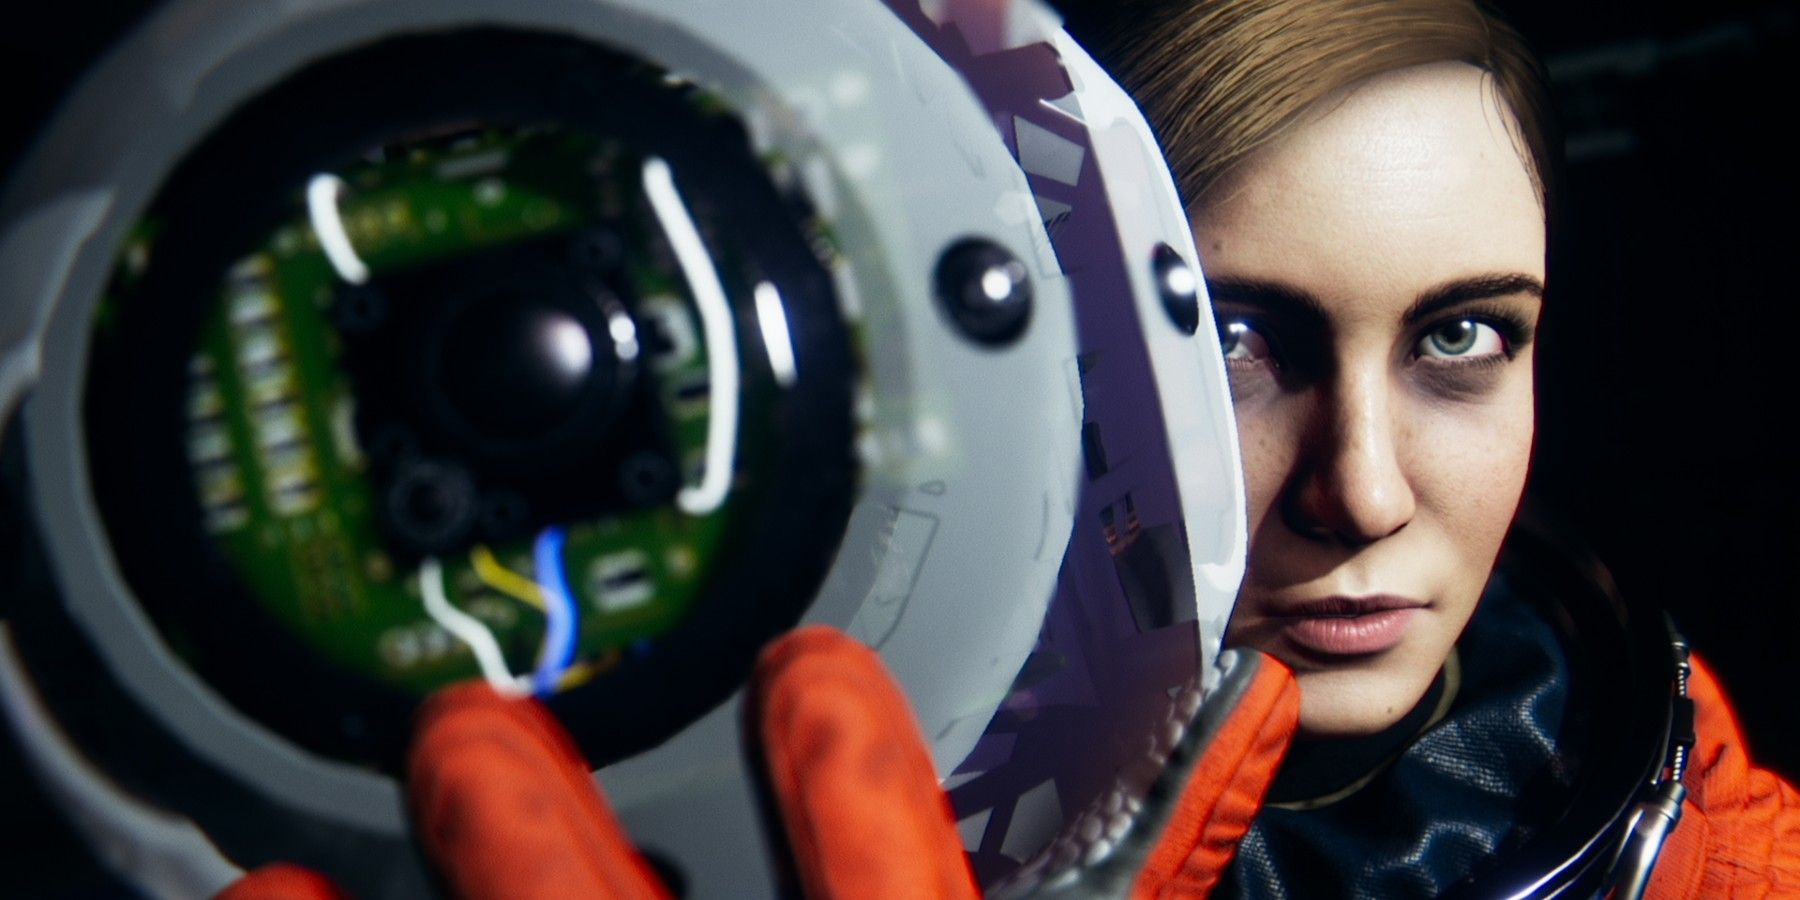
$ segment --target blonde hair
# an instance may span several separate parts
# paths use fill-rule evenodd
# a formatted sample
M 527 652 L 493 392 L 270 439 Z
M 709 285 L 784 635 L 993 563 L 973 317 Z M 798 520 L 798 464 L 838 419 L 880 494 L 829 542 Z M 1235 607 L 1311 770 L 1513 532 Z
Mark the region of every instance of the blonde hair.
M 1557 146 L 1542 69 L 1516 32 L 1474 0 L 1129 0 L 1109 9 L 1102 32 L 1089 39 L 1096 56 L 1140 103 L 1159 138 L 1189 209 L 1246 159 L 1278 138 L 1307 110 L 1328 96 L 1373 76 L 1416 65 L 1448 61 L 1469 63 L 1489 73 L 1496 96 L 1511 114 L 1515 138 L 1533 174 L 1539 196 L 1549 214 Z

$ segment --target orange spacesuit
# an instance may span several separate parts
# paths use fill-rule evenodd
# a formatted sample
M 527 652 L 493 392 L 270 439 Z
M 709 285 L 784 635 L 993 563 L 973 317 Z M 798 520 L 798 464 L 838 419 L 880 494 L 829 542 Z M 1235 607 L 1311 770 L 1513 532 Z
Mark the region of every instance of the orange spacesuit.
M 909 709 L 872 652 L 828 629 L 796 631 L 763 654 L 748 715 L 793 859 L 792 875 L 810 897 L 844 900 L 895 897 L 973 898 L 978 895 Z M 503 699 L 481 684 L 468 684 L 437 695 L 423 713 L 410 765 L 409 797 L 422 844 L 456 894 L 470 898 L 578 896 L 629 898 L 668 896 L 663 884 L 613 820 L 572 742 L 535 701 Z M 1696 741 L 1684 781 L 1689 791 L 1680 824 L 1662 850 L 1648 894 L 1657 898 L 1800 896 L 1800 791 L 1750 763 L 1735 715 L 1706 665 L 1695 659 L 1688 689 L 1696 707 Z M 1258 809 L 1293 734 L 1299 698 L 1289 671 L 1266 658 L 1258 675 L 1194 768 L 1130 888 L 1133 898 L 1200 897 L 1213 888 Z M 251 874 L 221 895 L 227 899 L 340 897 L 327 881 L 301 868 L 274 865 Z
M 1695 704 L 1696 742 L 1684 780 L 1689 792 L 1680 823 L 1664 847 L 1650 884 L 1649 896 L 1659 898 L 1800 896 L 1800 792 L 1770 771 L 1754 767 L 1746 752 L 1744 737 L 1733 710 L 1708 667 L 1695 658 L 1688 691 Z

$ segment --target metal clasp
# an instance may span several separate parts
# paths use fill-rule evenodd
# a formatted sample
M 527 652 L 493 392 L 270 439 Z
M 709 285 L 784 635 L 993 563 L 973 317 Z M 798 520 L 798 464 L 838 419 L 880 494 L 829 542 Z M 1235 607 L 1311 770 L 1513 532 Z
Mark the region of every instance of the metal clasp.
M 1687 689 L 1692 669 L 1687 642 L 1676 633 L 1672 641 L 1676 672 L 1671 709 L 1670 730 L 1665 752 L 1665 765 L 1658 780 L 1649 787 L 1650 795 L 1633 809 L 1613 867 L 1607 896 L 1615 900 L 1641 900 L 1664 845 L 1680 821 L 1687 791 L 1682 782 L 1690 752 L 1696 741 L 1694 706 Z

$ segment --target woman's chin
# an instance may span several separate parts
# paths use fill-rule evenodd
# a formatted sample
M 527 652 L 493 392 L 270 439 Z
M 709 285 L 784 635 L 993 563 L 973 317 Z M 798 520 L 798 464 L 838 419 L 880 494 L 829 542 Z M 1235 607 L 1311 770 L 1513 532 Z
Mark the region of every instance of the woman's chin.
M 1436 671 L 1415 672 L 1386 667 L 1349 669 L 1328 669 L 1295 672 L 1301 696 L 1298 737 L 1302 739 L 1328 739 L 1371 735 L 1393 726 L 1414 709 L 1431 685 Z

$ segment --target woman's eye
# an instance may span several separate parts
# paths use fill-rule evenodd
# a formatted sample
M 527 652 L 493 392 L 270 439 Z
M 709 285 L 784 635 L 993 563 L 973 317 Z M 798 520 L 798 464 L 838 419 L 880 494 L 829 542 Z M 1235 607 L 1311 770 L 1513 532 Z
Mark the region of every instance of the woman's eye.
M 1272 360 L 1273 355 L 1268 340 L 1244 321 L 1225 321 L 1220 328 L 1221 349 L 1227 362 L 1246 363 L 1262 362 Z
M 1493 326 L 1471 319 L 1461 319 L 1447 322 L 1433 329 L 1420 339 L 1415 349 L 1420 357 L 1447 359 L 1467 359 L 1493 356 L 1505 352 L 1505 343 L 1500 334 Z

